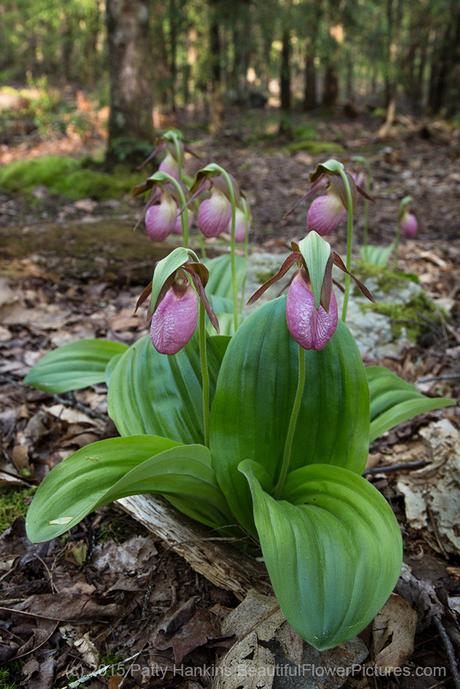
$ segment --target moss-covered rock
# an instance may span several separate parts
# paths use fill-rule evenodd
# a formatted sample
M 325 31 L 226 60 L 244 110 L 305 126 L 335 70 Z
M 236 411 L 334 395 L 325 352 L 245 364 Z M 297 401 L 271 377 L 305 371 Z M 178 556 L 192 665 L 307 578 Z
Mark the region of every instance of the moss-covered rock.
M 363 312 L 371 311 L 385 316 L 390 319 L 392 332 L 395 339 L 405 335 L 413 342 L 419 342 L 427 337 L 432 337 L 442 326 L 448 317 L 447 313 L 433 302 L 424 292 L 420 292 L 411 296 L 407 301 L 366 303 L 360 304 Z

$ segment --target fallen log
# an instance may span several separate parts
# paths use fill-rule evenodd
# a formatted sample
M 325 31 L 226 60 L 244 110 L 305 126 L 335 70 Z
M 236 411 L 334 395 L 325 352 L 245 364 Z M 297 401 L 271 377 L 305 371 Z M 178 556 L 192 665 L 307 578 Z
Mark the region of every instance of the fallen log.
M 194 570 L 219 587 L 233 592 L 238 599 L 242 600 L 251 588 L 265 594 L 271 593 L 271 589 L 265 568 L 257 561 L 231 545 L 232 538 L 224 538 L 217 533 L 194 522 L 180 513 L 162 498 L 149 496 L 133 496 L 120 499 L 118 503 L 126 512 L 154 534 L 160 538 L 175 552 L 185 559 Z

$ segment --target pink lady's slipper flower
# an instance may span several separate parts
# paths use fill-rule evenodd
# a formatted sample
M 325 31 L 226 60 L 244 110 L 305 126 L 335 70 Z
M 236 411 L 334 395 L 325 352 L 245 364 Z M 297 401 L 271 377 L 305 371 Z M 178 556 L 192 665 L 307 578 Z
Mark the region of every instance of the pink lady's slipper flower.
M 240 243 L 245 241 L 246 235 L 249 230 L 249 220 L 245 212 L 239 208 L 236 208 L 235 215 L 235 240 Z M 231 236 L 231 217 L 227 227 L 227 233 Z
M 346 219 L 347 215 L 346 209 L 341 199 L 335 192 L 328 190 L 326 194 L 316 197 L 310 206 L 307 213 L 307 229 L 312 229 L 322 236 L 330 234 Z
M 142 293 L 137 302 L 136 309 L 151 295 L 149 311 L 152 316 L 150 326 L 150 335 L 153 346 L 161 354 L 173 355 L 179 351 L 190 341 L 194 334 L 198 323 L 198 311 L 200 299 L 216 331 L 219 332 L 218 321 L 206 296 L 205 289 L 209 274 L 205 265 L 199 262 L 198 258 L 192 250 L 180 247 L 175 249 L 164 259 L 158 262 L 151 282 Z
M 172 154 L 168 152 L 164 159 L 162 161 L 159 166 L 159 170 L 168 174 L 174 178 L 174 179 L 179 180 L 179 166 L 178 161 L 174 158 Z
M 338 310 L 336 298 L 332 291 L 328 311 L 321 304 L 317 310 L 315 306 L 315 300 L 304 273 L 300 270 L 294 278 L 288 290 L 286 306 L 286 315 L 288 328 L 294 340 L 305 349 L 320 350 L 326 345 L 336 331 L 338 320 Z
M 159 353 L 172 355 L 181 350 L 191 339 L 196 329 L 198 320 L 198 299 L 196 291 L 191 284 L 174 283 L 166 292 L 156 308 L 151 321 L 150 334 L 153 345 Z
M 300 243 L 292 242 L 292 252 L 285 260 L 277 274 L 271 278 L 258 289 L 247 303 L 252 304 L 272 285 L 283 277 L 292 267 L 296 267 L 296 273 L 289 287 L 286 303 L 286 318 L 288 330 L 295 341 L 303 348 L 309 350 L 321 350 L 326 346 L 336 331 L 338 322 L 338 311 L 336 298 L 333 289 L 332 269 L 334 265 L 352 277 L 363 294 L 373 301 L 372 295 L 362 283 L 348 271 L 341 258 L 317 232 L 311 231 Z
M 181 213 L 180 210 L 177 214 L 176 218 L 175 225 L 173 232 L 176 235 L 182 235 L 182 230 Z M 189 227 L 191 227 L 193 223 L 193 212 L 189 210 L 188 215 Z
M 228 229 L 232 211 L 230 202 L 226 195 L 213 185 L 210 197 L 201 202 L 198 212 L 197 224 L 204 236 L 208 238 L 219 236 Z
M 405 211 L 400 220 L 400 228 L 404 235 L 408 238 L 412 238 L 416 236 L 418 229 L 418 224 L 416 216 L 412 213 L 408 211 Z
M 163 241 L 174 231 L 176 224 L 176 219 L 178 212 L 177 203 L 169 193 L 162 188 L 154 197 L 154 203 L 147 208 L 145 215 L 145 225 L 148 236 L 153 241 Z

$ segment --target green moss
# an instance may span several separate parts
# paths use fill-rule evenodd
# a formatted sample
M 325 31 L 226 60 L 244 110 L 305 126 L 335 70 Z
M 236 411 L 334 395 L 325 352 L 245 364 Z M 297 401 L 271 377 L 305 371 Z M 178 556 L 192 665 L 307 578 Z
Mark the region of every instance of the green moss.
M 68 157 L 50 156 L 29 160 L 18 160 L 4 166 L 0 173 L 0 186 L 9 191 L 15 192 L 20 191 L 31 191 L 36 187 L 41 185 L 50 187 L 63 177 L 72 174 L 79 168 L 79 164 L 78 160 Z
M 376 303 L 362 304 L 360 308 L 364 311 L 370 311 L 387 316 L 391 321 L 391 327 L 393 336 L 398 339 L 405 332 L 410 340 L 417 343 L 421 338 L 437 331 L 445 321 L 448 316 L 444 310 L 436 305 L 425 293 L 421 292 L 411 297 L 406 303 Z
M 345 152 L 341 144 L 335 142 L 321 141 L 307 139 L 305 140 L 295 141 L 287 146 L 287 150 L 292 154 L 298 152 L 305 151 L 314 155 L 318 155 L 324 153 L 336 154 Z
M 0 668 L 0 689 L 19 689 L 19 685 L 11 680 L 11 674 L 9 669 L 4 668 Z
M 16 518 L 21 516 L 25 516 L 27 509 L 25 499 L 33 494 L 34 489 L 30 488 L 22 488 L 2 487 L 0 490 L 0 532 L 2 532 L 9 527 Z M 2 685 L 0 683 L 0 689 Z
M 256 282 L 262 285 L 263 284 L 275 275 L 277 271 L 273 270 L 274 271 L 265 271 L 257 272 L 255 275 Z
M 415 274 L 398 272 L 394 271 L 387 267 L 383 266 L 379 266 L 361 261 L 356 261 L 353 272 L 364 282 L 370 278 L 376 281 L 380 291 L 387 293 L 394 289 L 400 288 L 410 282 L 418 284 L 419 280 Z
M 94 161 L 89 161 L 87 158 L 80 160 L 64 156 L 47 156 L 36 159 L 16 161 L 5 166 L 0 172 L 0 187 L 11 192 L 22 192 L 29 193 L 38 186 L 45 186 L 52 192 L 72 199 L 87 198 L 104 199 L 120 197 L 130 192 L 133 187 L 142 180 L 142 176 L 138 174 L 133 174 L 120 166 L 111 173 L 103 172 L 92 169 L 88 166 L 94 165 Z

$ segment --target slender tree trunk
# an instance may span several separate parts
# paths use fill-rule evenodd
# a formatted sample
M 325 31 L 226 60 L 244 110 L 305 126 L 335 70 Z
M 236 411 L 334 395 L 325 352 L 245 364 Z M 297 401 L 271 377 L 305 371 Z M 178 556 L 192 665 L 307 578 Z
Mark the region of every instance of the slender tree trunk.
M 289 30 L 285 28 L 282 35 L 282 43 L 280 67 L 280 105 L 281 113 L 279 127 L 279 133 L 290 136 L 292 129 L 290 120 L 291 100 L 291 39 Z
M 171 94 L 171 107 L 173 112 L 176 113 L 176 99 L 177 77 L 177 13 L 176 0 L 169 0 L 169 19 L 170 37 L 169 35 L 170 43 L 170 74 L 171 84 L 170 88 Z
M 450 77 L 451 73 L 457 81 L 458 75 L 455 74 L 454 67 L 460 64 L 459 48 L 458 43 L 460 39 L 460 8 L 458 8 L 455 15 L 450 14 L 449 19 L 449 24 L 445 27 L 439 47 L 433 51 L 432 57 L 429 94 L 429 106 L 432 113 L 436 114 L 445 106 L 448 93 L 448 86 L 457 89 L 457 86 Z M 456 6 L 452 3 L 452 9 Z
M 326 66 L 324 81 L 324 89 L 322 102 L 325 107 L 334 107 L 337 103 L 339 87 L 338 77 L 335 65 L 330 61 Z
M 149 0 L 107 0 L 106 11 L 107 19 L 110 95 L 110 111 L 108 133 L 108 145 L 106 159 L 108 166 L 117 161 L 117 141 L 124 138 L 141 140 L 151 142 L 153 135 L 152 115 L 153 99 L 152 68 L 150 56 L 149 29 Z
M 305 53 L 305 67 L 304 90 L 304 99 L 303 108 L 305 112 L 312 110 L 317 106 L 317 79 L 315 62 L 314 47 L 309 41 L 307 41 Z
M 281 110 L 287 113 L 291 110 L 291 42 L 289 30 L 285 29 L 282 36 L 282 44 L 280 70 L 280 102 Z
M 223 116 L 222 71 L 222 46 L 218 16 L 218 0 L 209 0 L 210 12 L 209 38 L 211 67 L 211 102 L 210 131 L 214 134 L 218 132 L 222 126 Z

